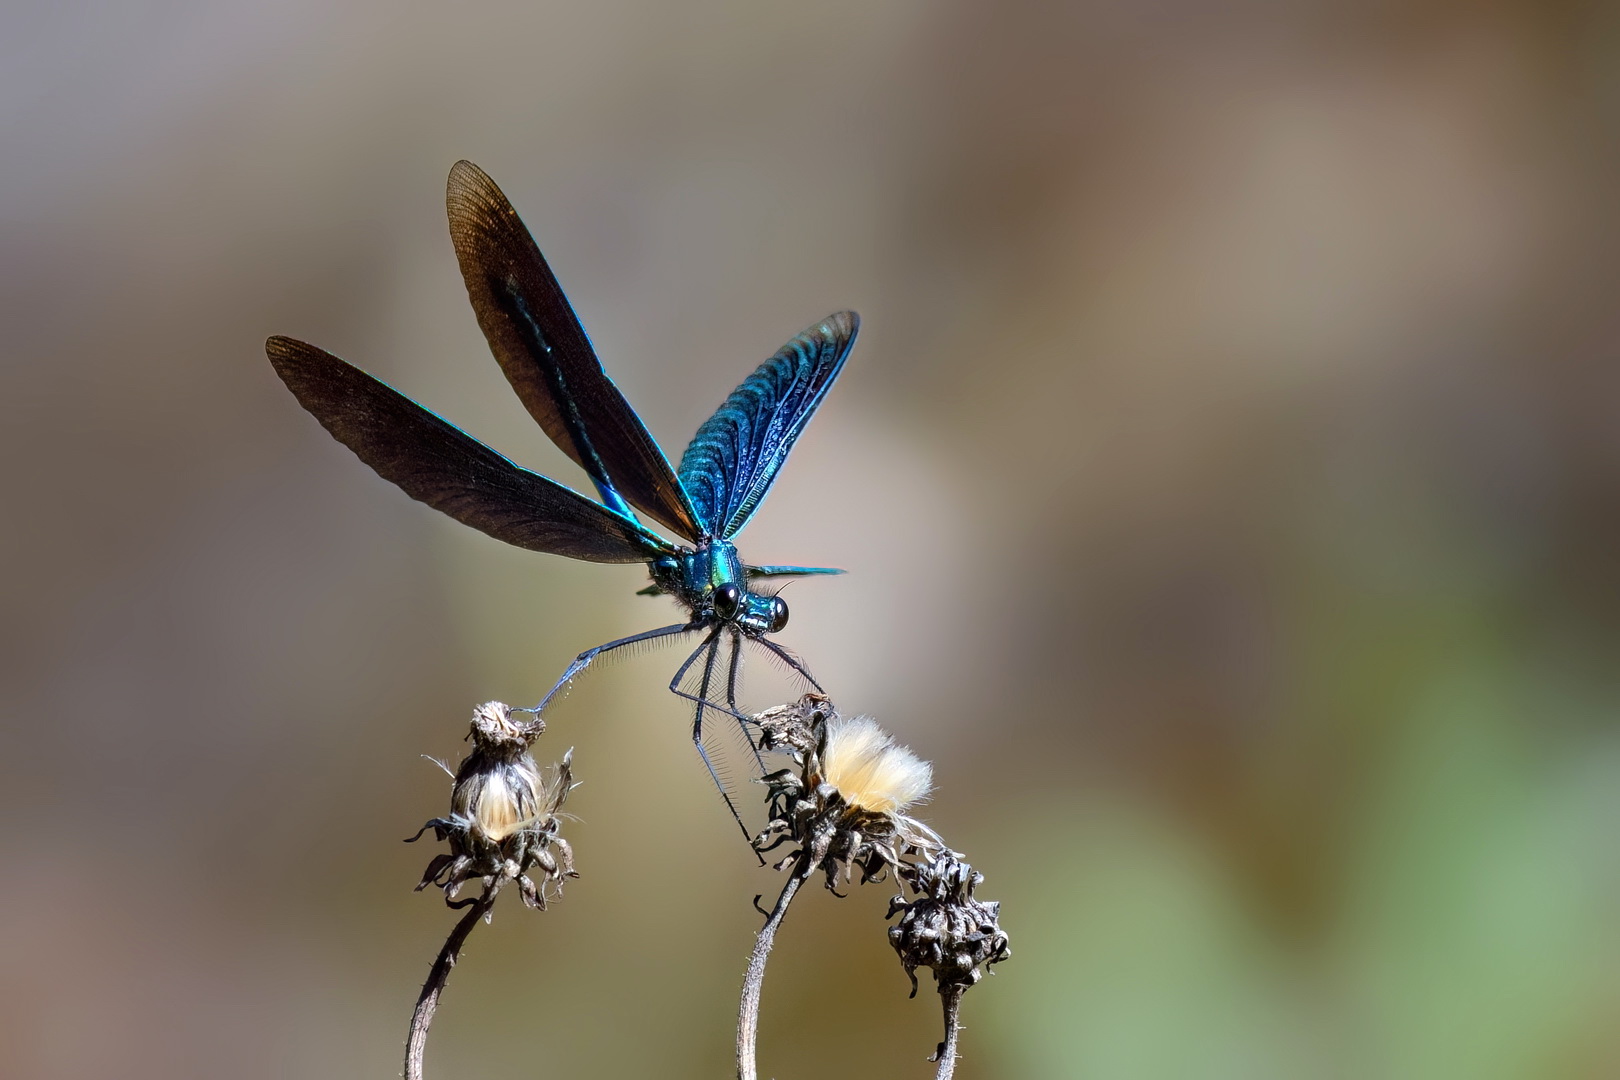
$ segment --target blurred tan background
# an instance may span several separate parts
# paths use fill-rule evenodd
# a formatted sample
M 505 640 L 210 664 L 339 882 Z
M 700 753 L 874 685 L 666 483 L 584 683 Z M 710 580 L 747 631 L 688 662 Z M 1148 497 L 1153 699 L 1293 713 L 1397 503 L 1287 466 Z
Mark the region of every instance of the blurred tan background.
M 407 500 L 328 438 L 277 383 L 261 351 L 267 333 L 300 335 L 356 361 L 523 462 L 587 487 L 526 417 L 485 350 L 456 271 L 441 204 L 449 164 L 469 156 L 504 185 L 552 261 L 608 367 L 672 456 L 741 376 L 805 324 L 842 305 L 866 317 L 857 352 L 742 544 L 750 560 L 847 566 L 848 577 L 795 584 L 786 643 L 803 654 L 846 710 L 872 712 L 938 767 L 929 819 L 988 875 L 1015 957 L 967 1000 L 963 1078 L 1595 1078 L 1620 1076 L 1620 677 L 1620 304 L 1620 9 L 1600 4 L 750 3 L 723 4 L 29 3 L 0 11 L 0 436 L 6 900 L 0 902 L 0 1071 L 19 1078 L 395 1076 L 411 1003 L 453 915 L 411 887 L 432 852 L 398 842 L 446 806 L 448 782 L 421 754 L 456 758 L 475 702 L 533 703 L 578 649 L 671 619 L 637 568 L 584 565 L 508 549 Z M 452 979 L 428 1053 L 435 1076 L 726 1076 L 737 986 L 769 872 L 754 867 L 692 754 L 661 653 L 596 673 L 556 713 L 541 759 L 576 745 L 579 882 L 544 916 L 504 903 Z M 789 920 L 766 987 L 763 1069 L 775 1077 L 925 1077 L 939 1026 L 930 992 L 914 1001 L 882 935 L 889 885 L 805 896 Z

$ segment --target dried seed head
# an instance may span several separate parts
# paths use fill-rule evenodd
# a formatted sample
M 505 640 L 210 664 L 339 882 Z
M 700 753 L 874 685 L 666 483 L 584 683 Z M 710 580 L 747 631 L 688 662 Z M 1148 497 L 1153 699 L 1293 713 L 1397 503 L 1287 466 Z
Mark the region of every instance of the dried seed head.
M 451 814 L 486 840 L 498 843 L 524 827 L 538 812 L 542 782 L 540 771 L 527 750 L 543 729 L 543 721 L 514 722 L 510 708 L 499 702 L 490 702 L 475 708 L 470 734 L 474 748 L 459 766 L 452 794 Z
M 901 895 L 892 899 L 889 915 L 901 914 L 900 922 L 889 929 L 889 937 L 912 983 L 913 997 L 917 991 L 916 967 L 932 969 L 941 994 L 953 987 L 965 988 L 976 984 L 988 968 L 1010 957 L 1009 937 L 999 926 L 999 902 L 978 901 L 973 893 L 984 878 L 954 852 L 945 851 L 929 861 L 907 862 L 897 872 L 917 898 L 907 903 Z
M 466 881 L 481 878 L 486 891 L 497 890 L 509 881 L 518 881 L 526 904 L 545 907 L 545 885 L 554 884 L 559 895 L 563 878 L 575 877 L 570 846 L 559 835 L 558 811 L 573 786 L 570 751 L 548 776 L 542 775 L 528 749 L 545 728 L 539 717 L 523 723 L 514 719 L 512 708 L 496 701 L 475 708 L 469 736 L 474 746 L 456 771 L 449 816 L 429 821 L 412 841 L 431 827 L 440 841 L 448 840 L 451 851 L 433 858 L 417 888 L 436 885 L 444 890 L 447 902 L 455 908 L 474 901 L 453 899 Z M 527 874 L 538 867 L 542 884 L 537 888 Z
M 787 753 L 795 765 L 765 777 L 772 818 L 754 843 L 761 852 L 792 841 L 797 847 L 778 867 L 800 858 L 826 872 L 828 889 L 833 889 L 840 873 L 850 881 L 853 866 L 861 868 L 863 881 L 880 877 L 887 868 L 898 865 L 903 852 L 931 851 L 942 847 L 931 829 L 901 812 L 928 793 L 932 770 L 868 718 L 842 720 L 827 697 L 808 693 L 795 704 L 774 708 L 754 717 L 761 730 L 760 749 Z

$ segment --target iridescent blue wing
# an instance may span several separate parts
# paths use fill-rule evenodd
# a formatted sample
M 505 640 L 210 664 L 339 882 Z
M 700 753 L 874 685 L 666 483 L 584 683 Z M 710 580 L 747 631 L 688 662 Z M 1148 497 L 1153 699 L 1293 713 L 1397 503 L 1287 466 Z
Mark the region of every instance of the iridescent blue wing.
M 753 372 L 699 429 L 682 457 L 678 477 L 697 508 L 699 519 L 716 535 L 729 539 L 744 527 L 769 489 L 793 445 L 842 368 L 859 328 L 859 316 L 849 311 L 836 313 L 801 333 Z
M 496 184 L 474 164 L 462 160 L 452 168 L 447 185 L 447 208 L 451 235 L 472 306 L 491 349 L 522 403 L 555 444 L 586 470 L 608 507 L 632 517 L 627 502 L 691 541 L 701 533 L 697 512 L 658 446 L 616 386 L 607 377 L 579 321 L 525 226 Z
M 525 470 L 374 378 L 319 348 L 279 335 L 268 340 L 265 348 L 274 368 L 304 408 L 366 464 L 414 498 L 497 539 L 527 549 L 595 562 L 622 563 L 646 561 L 673 550 L 665 540 L 634 522 L 538 474 Z

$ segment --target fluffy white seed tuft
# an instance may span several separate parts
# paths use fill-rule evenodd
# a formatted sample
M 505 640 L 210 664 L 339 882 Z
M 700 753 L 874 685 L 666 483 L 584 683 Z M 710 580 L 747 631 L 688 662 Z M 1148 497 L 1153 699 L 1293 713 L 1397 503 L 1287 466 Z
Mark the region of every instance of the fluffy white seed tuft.
M 828 724 L 821 764 L 824 778 L 837 788 L 848 804 L 873 813 L 897 813 L 926 797 L 932 785 L 932 767 L 905 747 L 901 746 L 870 717 L 836 718 Z
M 514 789 L 511 781 L 518 778 L 509 776 L 506 770 L 495 770 L 486 776 L 475 806 L 474 818 L 478 828 L 491 840 L 500 842 L 529 823 L 522 805 L 525 796 L 532 798 L 533 792 Z

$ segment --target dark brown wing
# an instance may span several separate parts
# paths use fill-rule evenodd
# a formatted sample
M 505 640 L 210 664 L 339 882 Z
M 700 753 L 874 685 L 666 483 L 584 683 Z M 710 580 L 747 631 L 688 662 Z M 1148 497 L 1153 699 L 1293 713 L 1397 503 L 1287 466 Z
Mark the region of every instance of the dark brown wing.
M 608 379 L 581 325 L 527 229 L 496 184 L 474 164 L 462 160 L 451 169 L 447 189 L 447 208 L 451 235 L 472 306 L 493 353 L 525 407 L 555 443 L 586 470 L 610 508 L 623 510 L 622 498 L 690 541 L 703 534 L 692 504 L 663 453 L 615 385 Z
M 545 477 L 522 468 L 369 375 L 321 349 L 294 339 L 278 336 L 269 338 L 265 348 L 274 368 L 298 400 L 335 437 L 375 471 L 414 498 L 497 539 L 527 549 L 595 562 L 622 563 L 646 561 L 671 551 L 670 545 L 651 531 Z

